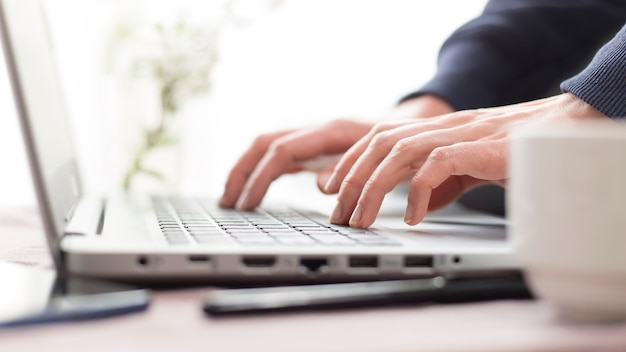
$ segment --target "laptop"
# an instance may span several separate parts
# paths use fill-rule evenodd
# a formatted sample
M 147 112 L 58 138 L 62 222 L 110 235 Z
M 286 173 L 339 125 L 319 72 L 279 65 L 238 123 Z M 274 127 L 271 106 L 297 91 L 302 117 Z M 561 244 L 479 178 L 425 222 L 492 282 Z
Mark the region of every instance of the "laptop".
M 65 111 L 43 10 L 37 0 L 0 0 L 0 18 L 4 51 L 48 243 L 58 269 L 68 274 L 132 282 L 227 282 L 244 283 L 361 281 L 506 271 L 518 268 L 506 238 L 506 227 L 498 224 L 454 224 L 435 218 L 413 227 L 403 226 L 401 219 L 383 219 L 370 229 L 358 229 L 329 224 L 326 216 L 306 210 L 280 207 L 243 212 L 218 208 L 215 200 L 201 197 L 162 196 L 119 194 L 104 198 L 83 193 L 78 165 L 72 146 L 70 125 Z

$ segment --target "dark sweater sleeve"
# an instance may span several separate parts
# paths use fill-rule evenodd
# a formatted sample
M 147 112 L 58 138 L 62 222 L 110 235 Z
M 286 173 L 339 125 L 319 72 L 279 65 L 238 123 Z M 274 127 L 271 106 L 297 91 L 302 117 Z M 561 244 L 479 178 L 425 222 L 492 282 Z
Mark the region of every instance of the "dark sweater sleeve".
M 438 56 L 438 67 L 436 75 L 420 89 L 404 97 L 401 101 L 424 94 L 431 94 L 441 97 L 458 110 L 504 105 L 541 98 L 558 92 L 560 82 L 581 69 L 598 49 L 603 44 L 622 27 L 626 19 L 626 1 L 604 0 L 491 0 L 487 4 L 481 16 L 467 23 L 454 32 L 443 45 Z
M 601 48 L 586 69 L 561 84 L 561 89 L 565 92 L 570 92 L 586 102 L 604 114 L 612 118 L 626 118 L 626 26 L 624 26 L 611 41 Z

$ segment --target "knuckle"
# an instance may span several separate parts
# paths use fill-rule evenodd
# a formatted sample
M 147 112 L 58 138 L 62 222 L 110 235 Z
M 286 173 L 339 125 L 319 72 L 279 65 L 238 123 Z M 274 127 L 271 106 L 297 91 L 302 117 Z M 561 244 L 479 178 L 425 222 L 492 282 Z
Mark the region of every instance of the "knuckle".
M 470 110 L 466 111 L 462 111 L 456 112 L 446 116 L 446 120 L 448 120 L 453 124 L 460 125 L 468 123 L 474 120 L 475 116 L 475 113 Z
M 388 122 L 378 122 L 380 123 L 376 123 L 372 128 L 372 132 L 377 133 L 383 132 L 388 130 L 392 128 L 392 124 Z
M 362 187 L 362 183 L 360 182 L 351 175 L 348 175 L 343 181 L 341 187 L 342 190 L 360 190 Z
M 468 125 L 469 133 L 475 136 L 483 136 L 488 133 L 494 130 L 497 126 L 497 124 L 489 119 L 483 119 L 474 122 Z
M 385 196 L 390 190 L 387 190 L 387 189 L 382 181 L 376 178 L 371 178 L 365 183 L 364 190 L 368 195 L 373 196 L 376 198 L 381 198 Z
M 411 138 L 405 138 L 396 142 L 393 147 L 392 152 L 395 155 L 406 154 L 404 153 L 410 152 L 414 144 L 413 139 Z
M 428 179 L 425 173 L 418 173 L 411 179 L 410 184 L 410 188 L 414 190 L 426 188 L 427 187 L 431 187 Z
M 446 146 L 435 148 L 431 153 L 428 158 L 427 162 L 428 167 L 432 169 L 436 168 L 438 173 L 444 172 L 450 175 L 456 174 L 457 170 L 457 160 L 454 160 L 460 155 L 457 151 L 457 146 L 453 145 L 451 146 Z M 462 148 L 462 146 L 458 146 L 458 148 Z
M 432 150 L 429 157 L 430 160 L 436 162 L 444 162 L 449 160 L 453 155 L 454 154 L 452 146 L 441 146 L 443 147 L 438 147 Z
M 371 139 L 370 146 L 376 149 L 383 149 L 388 150 L 392 148 L 395 143 L 391 133 L 387 132 L 382 132 L 377 134 Z
M 271 142 L 269 146 L 268 151 L 271 155 L 280 156 L 288 155 L 289 154 L 289 150 L 290 148 L 287 142 L 283 139 L 279 138 Z
M 417 189 L 421 188 L 426 185 L 426 180 L 423 174 L 419 173 L 420 174 L 417 174 L 411 178 L 410 187 L 413 189 Z

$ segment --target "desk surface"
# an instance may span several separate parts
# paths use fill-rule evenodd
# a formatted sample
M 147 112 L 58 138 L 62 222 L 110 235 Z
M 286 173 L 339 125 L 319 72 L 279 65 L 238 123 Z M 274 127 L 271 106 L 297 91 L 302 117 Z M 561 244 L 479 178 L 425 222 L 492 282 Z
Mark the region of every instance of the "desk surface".
M 539 301 L 499 301 L 487 303 L 366 309 L 339 311 L 294 313 L 213 319 L 203 315 L 200 306 L 201 298 L 211 288 L 206 288 L 155 291 L 150 309 L 144 312 L 99 320 L 29 327 L 0 331 L 0 345 L 3 351 L 113 351 L 117 346 L 124 350 L 181 351 L 203 348 L 221 351 L 481 351 L 626 351 L 626 324 L 599 326 L 577 326 L 565 325 L 556 319 L 550 306 Z M 37 212 L 31 208 L 0 209 L 0 260 L 34 266 L 50 266 L 50 259 L 45 249 L 44 238 Z

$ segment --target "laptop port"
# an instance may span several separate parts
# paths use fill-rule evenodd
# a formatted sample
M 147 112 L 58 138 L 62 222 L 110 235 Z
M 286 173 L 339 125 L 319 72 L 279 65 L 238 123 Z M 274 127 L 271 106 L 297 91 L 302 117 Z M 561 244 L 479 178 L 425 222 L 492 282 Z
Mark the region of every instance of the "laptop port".
M 349 267 L 354 268 L 377 268 L 378 266 L 378 257 L 376 256 L 353 256 L 349 258 Z
M 409 268 L 433 268 L 433 256 L 427 255 L 411 255 L 404 257 L 404 267 Z
M 300 267 L 305 270 L 309 273 L 317 273 L 325 271 L 328 267 L 328 260 L 325 258 L 302 258 L 300 261 Z
M 150 262 L 148 257 L 147 256 L 141 255 L 142 256 L 138 256 L 136 262 L 139 267 L 145 268 L 149 266 Z
M 245 266 L 251 268 L 265 268 L 274 266 L 276 262 L 276 258 L 273 256 L 247 256 L 242 258 L 242 261 Z
M 211 262 L 211 258 L 209 256 L 205 255 L 190 255 L 189 257 L 188 255 L 188 260 L 190 263 L 199 264 L 204 264 L 209 263 Z

